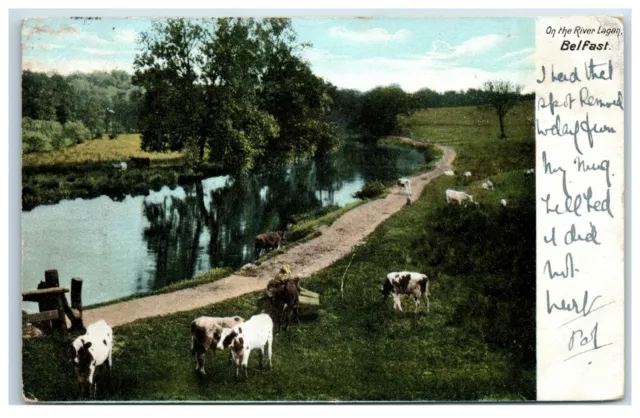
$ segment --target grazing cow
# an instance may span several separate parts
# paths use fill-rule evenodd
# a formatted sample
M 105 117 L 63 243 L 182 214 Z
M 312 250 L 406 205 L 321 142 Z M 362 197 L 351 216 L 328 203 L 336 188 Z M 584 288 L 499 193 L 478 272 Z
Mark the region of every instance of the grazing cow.
M 276 287 L 268 287 L 266 291 L 267 296 L 270 298 L 274 311 L 274 315 L 278 325 L 278 331 L 280 331 L 281 323 L 286 319 L 285 331 L 291 323 L 292 316 L 294 311 L 299 324 L 299 294 L 301 290 L 299 283 L 299 279 L 288 279 L 282 284 Z
M 109 369 L 109 375 L 111 375 L 112 365 L 113 332 L 111 328 L 103 319 L 88 326 L 85 335 L 79 336 L 69 345 L 68 352 L 69 356 L 73 363 L 78 381 L 78 396 L 83 398 L 86 386 L 88 386 L 90 396 L 95 398 L 96 390 L 96 383 L 94 379 L 96 368 L 100 366 L 106 362 Z
M 261 234 L 255 237 L 254 250 L 254 255 L 255 259 L 258 259 L 262 251 L 263 250 L 267 251 L 267 250 L 280 248 L 281 245 L 286 245 L 286 236 L 284 231 L 278 231 L 276 232 L 269 232 Z
M 471 177 L 472 175 L 473 174 L 469 171 L 466 171 L 462 174 L 466 177 Z
M 448 176 L 454 176 L 455 174 L 456 173 L 452 170 L 445 170 L 443 173 Z
M 259 314 L 252 317 L 241 325 L 230 328 L 223 328 L 217 348 L 222 349 L 230 348 L 229 349 L 236 364 L 236 378 L 238 375 L 240 366 L 242 366 L 244 373 L 244 377 L 248 378 L 247 369 L 250 352 L 255 349 L 260 349 L 260 364 L 262 369 L 264 366 L 264 354 L 265 348 L 268 349 L 269 369 L 272 365 L 273 322 L 269 314 Z
M 150 167 L 150 158 L 146 157 L 131 157 L 130 160 L 131 164 L 135 167 L 140 167 L 138 168 L 146 167 Z
M 409 196 L 413 195 L 412 194 L 411 187 L 411 183 L 410 179 L 404 178 L 402 178 L 398 180 L 397 183 L 400 187 L 405 189 Z
M 506 207 L 507 205 L 507 200 L 504 198 L 502 198 L 500 202 L 502 206 Z
M 466 192 L 462 191 L 458 191 L 451 189 L 447 189 L 446 192 L 446 202 L 450 204 L 451 200 L 457 200 L 461 206 L 464 200 L 469 200 L 473 203 L 473 195 L 467 194 Z
M 534 174 L 534 168 L 530 168 L 532 169 L 529 169 L 525 171 L 525 175 L 530 175 Z
M 429 289 L 429 281 L 427 275 L 421 273 L 404 271 L 402 272 L 393 272 L 389 273 L 382 283 L 381 290 L 384 300 L 391 293 L 394 299 L 394 309 L 403 312 L 400 296 L 404 294 L 412 295 L 415 302 L 415 311 L 417 314 L 420 303 L 420 298 L 425 300 L 427 314 L 430 309 L 430 302 L 428 297 Z
M 244 322 L 244 319 L 238 316 L 230 317 L 214 317 L 202 316 L 195 319 L 191 324 L 192 343 L 191 350 L 191 354 L 195 356 L 196 360 L 196 371 L 204 375 L 205 373 L 204 367 L 205 355 L 211 346 L 216 347 L 220 339 L 220 336 L 223 328 L 231 328 Z
M 123 171 L 127 169 L 127 163 L 125 162 L 118 162 L 120 163 L 115 163 L 111 165 L 115 168 L 117 168 L 123 170 Z
M 493 183 L 489 180 L 486 180 L 488 181 L 482 183 L 482 188 L 487 189 L 494 189 L 494 187 Z

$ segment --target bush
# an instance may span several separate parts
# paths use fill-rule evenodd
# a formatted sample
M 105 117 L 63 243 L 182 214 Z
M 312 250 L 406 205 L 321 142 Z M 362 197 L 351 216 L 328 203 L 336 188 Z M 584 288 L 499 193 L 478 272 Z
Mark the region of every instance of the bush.
M 50 141 L 48 137 L 42 132 L 30 131 L 23 131 L 22 138 L 23 147 L 22 150 L 23 154 L 26 154 L 34 152 L 42 152 L 50 149 Z
M 371 182 L 367 182 L 360 191 L 355 194 L 355 197 L 361 199 L 367 199 L 374 198 L 380 196 L 384 194 L 386 189 L 385 185 L 379 180 L 376 180 Z
M 58 121 L 38 120 L 34 120 L 26 117 L 22 119 L 23 153 L 39 152 L 48 151 L 52 149 L 56 150 L 64 148 L 74 144 L 83 142 L 90 136 L 90 132 L 81 122 L 73 121 L 69 121 L 63 126 Z
M 63 135 L 73 144 L 79 144 L 84 142 L 91 137 L 91 132 L 84 125 L 81 121 L 69 121 L 64 124 L 63 131 Z

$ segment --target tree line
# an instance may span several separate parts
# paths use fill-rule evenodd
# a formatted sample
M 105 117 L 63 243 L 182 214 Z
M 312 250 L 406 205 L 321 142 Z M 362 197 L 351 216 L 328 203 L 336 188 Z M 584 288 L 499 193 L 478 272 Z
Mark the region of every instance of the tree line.
M 139 104 L 142 96 L 142 90 L 132 84 L 131 74 L 116 69 L 109 72 L 99 71 L 88 73 L 76 73 L 66 76 L 28 71 L 22 72 L 22 116 L 34 120 L 55 121 L 63 125 L 70 121 L 81 122 L 94 136 L 106 133 L 120 133 L 137 132 L 139 128 L 138 123 Z
M 206 163 L 222 171 L 242 171 L 263 163 L 309 157 L 336 149 L 341 134 L 350 133 L 369 139 L 403 133 L 397 117 L 432 107 L 479 106 L 491 107 L 497 112 L 501 126 L 500 136 L 504 137 L 503 119 L 516 103 L 531 98 L 520 94 L 521 88 L 505 81 L 487 82 L 483 88 L 439 93 L 426 87 L 410 94 L 396 85 L 378 87 L 366 92 L 338 88 L 315 75 L 300 53 L 308 45 L 297 41 L 290 19 L 203 18 L 197 19 L 180 18 L 154 21 L 150 30 L 140 35 L 133 76 L 123 71 L 97 72 L 65 76 L 24 71 L 22 75 L 23 99 L 22 105 L 23 117 L 31 119 L 22 124 L 37 130 L 28 136 L 33 144 L 24 147 L 32 151 L 41 151 L 82 141 L 68 138 L 48 139 L 49 148 L 39 146 L 49 127 L 56 132 L 74 131 L 74 138 L 84 135 L 85 127 L 94 138 L 109 134 L 140 132 L 143 151 L 183 151 L 188 163 L 196 168 Z M 32 121 L 55 121 L 57 125 Z
M 375 140 L 381 136 L 405 134 L 397 116 L 408 116 L 416 111 L 431 108 L 471 106 L 481 107 L 488 112 L 495 112 L 499 119 L 500 129 L 499 137 L 506 138 L 503 121 L 508 112 L 519 102 L 534 100 L 534 94 L 521 94 L 522 87 L 506 80 L 492 80 L 486 82 L 480 90 L 472 88 L 465 91 L 448 91 L 440 93 L 425 87 L 413 93 L 405 92 L 399 85 L 381 86 L 363 93 L 357 90 L 343 89 L 328 85 L 333 104 L 330 116 L 343 130 L 363 135 L 365 139 Z

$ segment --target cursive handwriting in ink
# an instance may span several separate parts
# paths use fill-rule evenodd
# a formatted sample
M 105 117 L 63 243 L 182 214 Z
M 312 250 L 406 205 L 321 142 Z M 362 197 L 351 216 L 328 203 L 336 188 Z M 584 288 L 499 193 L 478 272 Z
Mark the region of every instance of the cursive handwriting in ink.
M 570 302 L 568 302 L 564 299 L 561 300 L 560 304 L 552 303 L 551 298 L 550 292 L 548 289 L 546 292 L 546 299 L 547 313 L 552 314 L 556 310 L 562 311 L 573 312 L 581 314 L 585 317 L 590 313 L 593 308 L 595 301 L 602 297 L 600 295 L 596 296 L 593 300 L 589 301 L 589 295 L 588 290 L 585 289 L 581 307 L 578 302 L 575 298 L 572 298 Z
M 577 169 L 579 172 L 598 171 L 604 171 L 606 177 L 607 187 L 611 187 L 610 172 L 610 162 L 608 159 L 604 159 L 598 164 L 594 163 L 588 164 L 578 156 L 572 162 L 577 165 Z
M 597 239 L 597 229 L 595 225 L 591 222 L 589 222 L 591 228 L 589 232 L 584 235 L 584 236 L 576 232 L 575 224 L 572 224 L 570 229 L 566 233 L 564 238 L 564 242 L 566 245 L 570 245 L 576 242 L 583 241 L 583 242 L 592 243 L 596 245 L 602 245 Z M 555 238 L 555 229 L 554 231 L 554 240 Z
M 586 333 L 581 329 L 573 330 L 568 343 L 568 351 L 573 352 L 575 347 L 576 350 L 586 348 L 577 353 L 570 356 L 562 361 L 566 361 L 585 353 L 599 349 L 614 344 L 610 343 L 601 345 L 598 344 L 598 321 L 590 332 Z
M 550 279 L 552 280 L 557 277 L 567 278 L 571 277 L 572 279 L 575 275 L 575 272 L 580 272 L 574 265 L 573 257 L 571 253 L 567 253 L 565 257 L 565 263 L 564 270 L 559 272 L 552 269 L 550 260 L 546 261 L 544 266 L 543 271 L 548 273 Z
M 608 63 L 595 64 L 594 63 L 593 59 L 590 59 L 589 64 L 585 62 L 584 66 L 587 80 L 612 80 L 613 70 L 612 61 L 608 59 Z M 606 65 L 608 64 L 608 72 L 604 69 L 599 69 L 599 72 L 596 71 L 596 67 L 601 67 Z
M 553 246 L 557 246 L 556 241 L 555 227 L 552 227 L 551 237 L 549 238 L 545 235 L 543 238 L 545 243 L 552 243 Z

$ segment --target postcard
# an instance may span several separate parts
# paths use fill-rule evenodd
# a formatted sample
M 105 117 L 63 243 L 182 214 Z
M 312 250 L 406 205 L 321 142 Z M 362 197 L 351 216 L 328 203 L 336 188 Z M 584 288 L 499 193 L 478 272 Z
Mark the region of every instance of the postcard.
M 596 401 L 621 399 L 625 393 L 625 193 L 625 53 L 623 20 L 616 16 L 510 16 L 236 17 L 235 16 L 29 17 L 22 22 L 21 125 L 22 163 L 22 394 L 29 403 L 144 402 L 341 402 Z

